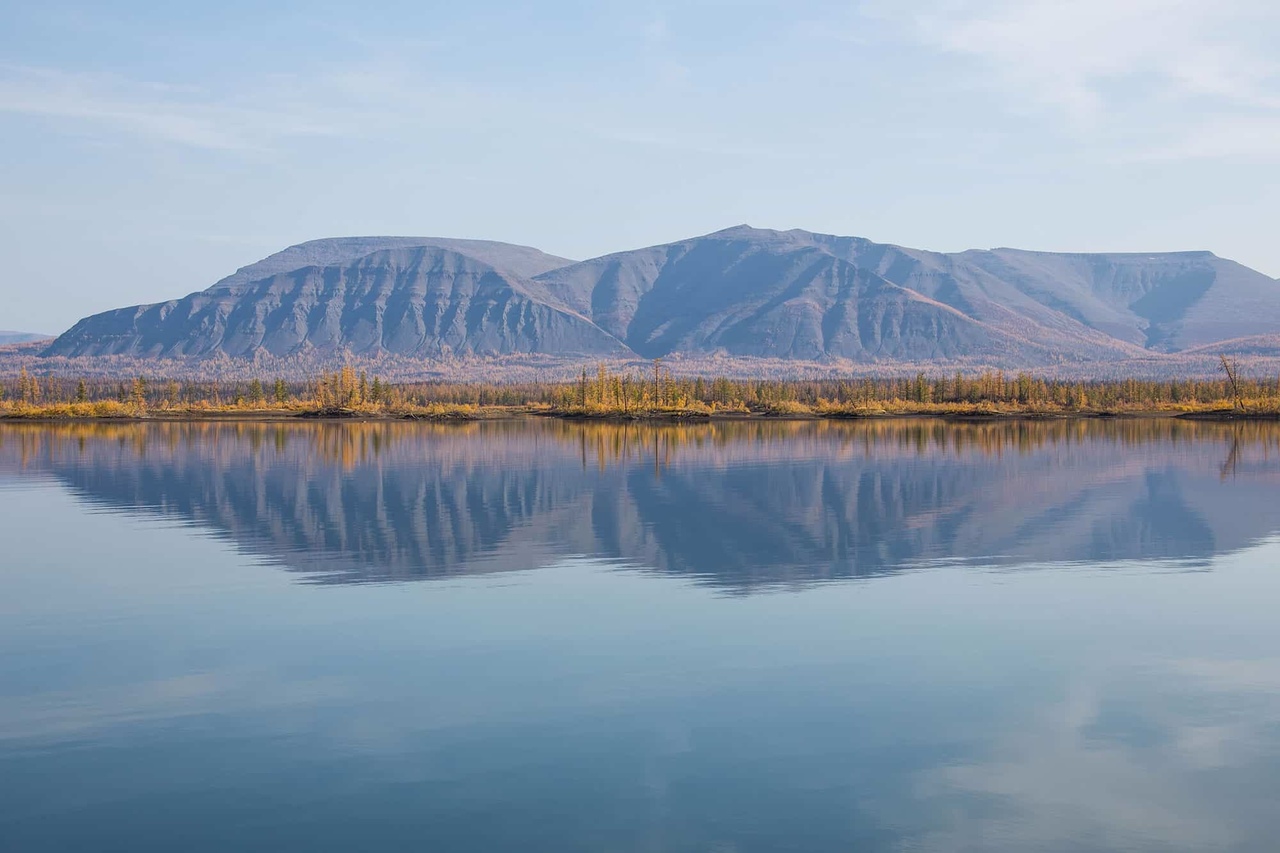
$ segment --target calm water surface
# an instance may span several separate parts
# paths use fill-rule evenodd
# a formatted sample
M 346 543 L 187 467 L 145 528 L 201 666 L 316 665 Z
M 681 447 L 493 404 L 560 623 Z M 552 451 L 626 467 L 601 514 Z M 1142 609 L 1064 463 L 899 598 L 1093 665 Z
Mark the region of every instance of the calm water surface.
M 4 851 L 837 851 L 1275 851 L 1280 829 L 1280 426 L 1119 421 L 1039 424 L 791 423 L 639 427 L 547 423 L 319 425 L 177 424 L 0 427 L 0 846 Z

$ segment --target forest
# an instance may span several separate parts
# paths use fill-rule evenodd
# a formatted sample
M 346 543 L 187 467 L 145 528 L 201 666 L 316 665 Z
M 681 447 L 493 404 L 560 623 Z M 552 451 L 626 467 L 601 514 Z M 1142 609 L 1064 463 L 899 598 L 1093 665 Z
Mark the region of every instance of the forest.
M 897 415 L 986 416 L 1167 413 L 1236 416 L 1274 416 L 1280 414 L 1280 378 L 1241 377 L 1239 369 L 1224 359 L 1220 379 L 1188 379 L 1071 381 L 995 371 L 955 375 L 799 380 L 738 379 L 675 375 L 658 360 L 645 371 L 617 372 L 602 364 L 571 381 L 489 382 L 390 382 L 350 366 L 303 381 L 267 376 L 246 380 L 180 380 L 136 376 L 126 379 L 37 375 L 22 369 L 15 378 L 0 380 L 0 417 L 30 419 L 243 416 L 474 418 L 522 414 L 604 418 L 793 417 L 868 417 Z

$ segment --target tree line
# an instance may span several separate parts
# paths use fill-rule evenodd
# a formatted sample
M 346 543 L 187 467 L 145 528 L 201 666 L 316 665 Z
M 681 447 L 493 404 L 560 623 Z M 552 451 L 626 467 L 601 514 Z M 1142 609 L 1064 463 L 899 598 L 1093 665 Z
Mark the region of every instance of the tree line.
M 746 379 L 675 375 L 658 360 L 647 369 L 619 372 L 602 365 L 581 372 L 576 381 L 516 382 L 391 382 L 349 366 L 302 381 L 267 376 L 245 380 L 109 379 L 34 375 L 23 368 L 17 376 L 0 380 L 0 411 L 10 412 L 59 408 L 68 414 L 124 416 L 153 411 L 211 411 L 341 409 L 372 413 L 531 407 L 569 414 L 639 415 L 656 412 L 722 413 L 833 414 L 875 411 L 959 411 L 967 409 L 1070 411 L 1237 409 L 1280 411 L 1280 378 L 1243 377 L 1227 363 L 1221 379 L 1179 379 L 1063 380 L 997 370 L 943 377 L 926 375 L 804 380 Z

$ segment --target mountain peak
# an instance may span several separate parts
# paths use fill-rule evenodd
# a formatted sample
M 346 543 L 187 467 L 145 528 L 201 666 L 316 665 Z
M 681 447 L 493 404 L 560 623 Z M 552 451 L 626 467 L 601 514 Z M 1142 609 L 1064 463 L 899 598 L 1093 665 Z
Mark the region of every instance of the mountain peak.
M 706 238 L 751 238 L 763 240 L 792 239 L 798 238 L 806 239 L 821 235 L 801 229 L 782 230 L 759 228 L 746 224 L 740 224 L 705 235 Z
M 325 237 L 296 244 L 244 267 L 213 285 L 210 290 L 235 289 L 256 280 L 309 266 L 326 266 L 343 263 L 384 250 L 428 247 L 451 250 L 487 264 L 502 272 L 528 278 L 574 262 L 568 259 L 550 255 L 530 247 L 491 241 L 451 238 L 391 236 Z

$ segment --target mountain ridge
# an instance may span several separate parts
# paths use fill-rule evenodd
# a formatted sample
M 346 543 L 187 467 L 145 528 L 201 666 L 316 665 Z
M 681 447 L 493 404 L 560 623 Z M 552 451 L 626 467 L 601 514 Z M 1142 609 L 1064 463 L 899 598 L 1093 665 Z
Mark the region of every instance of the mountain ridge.
M 26 343 L 55 338 L 55 336 L 46 334 L 8 330 L 0 330 L 0 346 L 14 344 Z
M 570 259 L 549 255 L 535 248 L 493 241 L 453 238 L 386 236 L 336 237 L 315 239 L 296 244 L 243 267 L 215 283 L 211 288 L 230 288 L 276 274 L 315 265 L 324 266 L 352 260 L 386 249 L 429 247 L 447 249 L 467 254 L 504 272 L 524 277 L 532 277 L 555 267 L 573 263 Z
M 181 299 L 108 311 L 82 320 L 47 347 L 44 354 L 65 356 L 206 357 L 301 356 L 339 352 L 420 356 L 533 354 L 580 357 L 727 356 L 886 364 L 950 363 L 968 359 L 1023 367 L 1105 362 L 1213 349 L 1237 341 L 1254 351 L 1280 332 L 1280 281 L 1206 250 L 1156 253 L 1064 253 L 1002 248 L 943 253 L 797 229 L 782 231 L 737 225 L 710 234 L 574 262 L 527 247 L 485 241 L 422 237 L 331 237 L 290 246 Z

